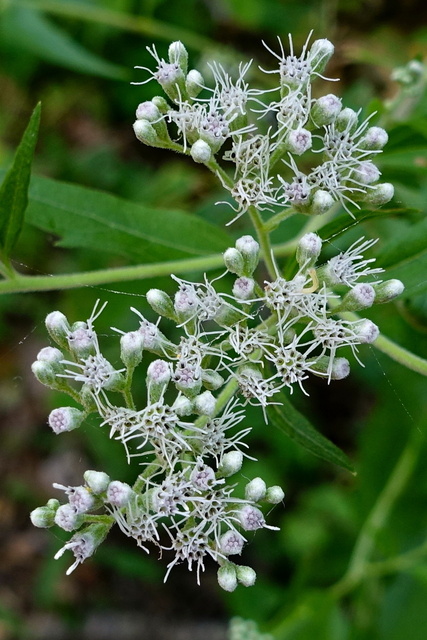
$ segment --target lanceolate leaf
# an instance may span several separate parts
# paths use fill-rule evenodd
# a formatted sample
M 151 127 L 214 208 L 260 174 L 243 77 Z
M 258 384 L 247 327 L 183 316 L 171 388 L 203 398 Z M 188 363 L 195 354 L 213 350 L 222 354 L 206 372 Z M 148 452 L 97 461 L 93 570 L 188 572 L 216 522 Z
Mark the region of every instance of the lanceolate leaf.
M 14 246 L 20 233 L 24 219 L 24 215 L 28 202 L 28 188 L 31 172 L 31 166 L 37 139 L 41 108 L 40 102 L 35 108 L 15 155 L 12 165 L 6 174 L 0 188 L 0 250 L 3 257 L 7 258 Z
M 105 60 L 89 51 L 71 38 L 68 34 L 45 17 L 38 11 L 29 7 L 20 7 L 12 3 L 4 9 L 0 26 L 0 33 L 2 40 L 9 47 L 23 51 L 54 64 L 83 73 L 116 79 L 128 79 L 129 73 L 126 69 Z
M 193 256 L 198 256 L 224 251 L 230 244 L 231 240 L 226 231 L 196 216 L 177 210 L 165 210 L 151 208 L 113 196 L 107 193 L 46 178 L 33 177 L 29 193 L 30 201 L 26 218 L 29 223 L 60 238 L 59 245 L 67 247 L 77 247 L 108 252 L 114 256 L 122 256 L 131 261 L 143 263 L 177 259 Z
M 291 403 L 285 394 L 281 393 L 277 398 L 281 405 L 270 405 L 268 412 L 269 418 L 273 424 L 288 436 L 313 454 L 329 462 L 339 466 L 354 473 L 354 469 L 349 459 L 344 452 L 335 445 L 316 430 L 313 426 Z
M 361 223 L 376 218 L 382 218 L 400 215 L 409 215 L 415 213 L 416 209 L 398 208 L 391 209 L 381 208 L 382 209 L 370 210 L 363 210 L 353 211 L 354 218 L 347 214 L 338 217 L 327 224 L 318 232 L 324 242 L 334 239 Z
M 377 257 L 378 264 L 385 269 L 387 278 L 396 278 L 400 279 L 404 282 L 406 289 L 406 295 L 411 294 L 419 294 L 424 293 L 427 289 L 427 281 L 424 275 L 427 268 L 427 218 L 409 227 L 406 232 L 400 232 L 398 237 L 387 244 Z

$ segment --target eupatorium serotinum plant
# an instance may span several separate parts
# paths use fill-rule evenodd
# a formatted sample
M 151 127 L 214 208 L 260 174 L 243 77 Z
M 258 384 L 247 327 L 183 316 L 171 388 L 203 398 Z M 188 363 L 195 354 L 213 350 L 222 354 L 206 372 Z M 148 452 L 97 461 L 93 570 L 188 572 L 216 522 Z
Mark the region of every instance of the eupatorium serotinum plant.
M 225 202 L 233 211 L 231 222 L 247 214 L 254 225 L 254 235 L 242 235 L 223 255 L 225 272 L 217 278 L 195 282 L 174 276 L 174 293 L 150 288 L 146 298 L 154 313 L 149 318 L 133 307 L 135 328 L 128 333 L 114 327 L 121 361 L 107 361 L 94 324 L 106 307 L 97 301 L 88 319 L 73 321 L 57 310 L 48 315 L 45 323 L 53 344 L 41 350 L 32 369 L 40 383 L 69 395 L 74 405 L 53 409 L 47 422 L 56 435 L 78 428 L 90 413 L 97 414 L 100 436 L 120 440 L 129 464 L 135 465 L 135 482 L 131 486 L 101 470 L 86 470 L 80 486 L 53 485 L 64 491 L 64 504 L 53 498 L 30 514 L 35 527 L 59 526 L 73 535 L 56 557 L 70 549 L 75 559 L 68 572 L 93 554 L 115 524 L 145 551 L 167 551 L 166 575 L 181 562 L 196 573 L 198 583 L 207 559 L 218 563 L 218 583 L 224 590 L 233 591 L 238 584 L 254 585 L 256 570 L 238 561 L 245 544 L 259 528 L 277 529 L 268 522 L 271 505 L 283 504 L 284 492 L 280 486 L 268 486 L 261 476 L 244 480 L 243 490 L 239 492 L 246 457 L 255 458 L 245 439 L 253 426 L 246 423 L 246 405 L 258 405 L 267 424 L 269 406 L 280 404 L 280 394 L 298 387 L 305 393 L 306 378 L 316 376 L 333 385 L 349 375 L 351 363 L 341 352 L 361 363 L 364 345 L 375 342 L 380 330 L 371 320 L 353 314 L 392 300 L 404 290 L 401 281 L 385 278 L 369 253 L 377 240 L 362 237 L 330 259 L 322 259 L 322 240 L 315 222 L 343 207 L 351 217 L 358 207 L 378 207 L 393 198 L 393 185 L 381 182 L 375 160 L 387 141 L 387 132 L 342 103 L 333 92 L 314 98 L 311 84 L 323 76 L 334 47 L 326 38 L 311 42 L 309 37 L 298 57 L 289 38 L 289 52 L 279 39 L 275 48 L 266 47 L 272 58 L 273 68 L 260 69 L 274 80 L 268 89 L 251 88 L 247 79 L 251 63 L 240 64 L 235 77 L 218 63 L 209 65 L 214 83 L 211 88 L 197 69 L 188 69 L 188 54 L 180 41 L 170 45 L 167 59 L 161 58 L 154 46 L 148 49 L 156 66 L 142 82 L 156 81 L 165 93 L 137 106 L 134 134 L 145 144 L 186 154 L 212 171 L 230 194 Z M 294 270 L 285 279 L 270 244 L 270 234 L 284 219 L 297 214 L 308 216 L 309 226 L 293 240 Z M 144 367 L 146 383 L 143 405 L 132 384 L 135 368 Z M 180 329 L 180 338 L 168 338 L 168 324 Z

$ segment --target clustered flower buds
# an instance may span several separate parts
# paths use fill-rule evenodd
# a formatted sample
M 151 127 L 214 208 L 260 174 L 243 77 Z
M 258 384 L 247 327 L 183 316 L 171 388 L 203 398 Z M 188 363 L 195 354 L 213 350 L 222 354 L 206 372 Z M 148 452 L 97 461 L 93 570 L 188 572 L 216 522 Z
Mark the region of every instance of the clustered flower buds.
M 254 206 L 261 211 L 287 207 L 308 215 L 325 214 L 337 201 L 351 214 L 351 207 L 361 208 L 359 203 L 378 208 L 393 197 L 393 185 L 379 182 L 380 172 L 373 162 L 387 142 L 388 136 L 384 129 L 371 125 L 371 116 L 363 120 L 360 113 L 342 106 L 340 98 L 332 93 L 312 99 L 311 83 L 319 77 L 328 80 L 322 74 L 335 48 L 328 39 L 315 40 L 310 46 L 311 32 L 299 57 L 295 55 L 292 40 L 289 35 L 290 53 L 286 53 L 282 42 L 278 39 L 278 52 L 263 43 L 275 60 L 275 68 L 260 70 L 278 78 L 274 86 L 264 90 L 250 87 L 246 79 L 252 62 L 239 65 L 237 78 L 233 79 L 219 63 L 213 62 L 210 66 L 214 82 L 214 88 L 206 87 L 201 73 L 194 69 L 188 71 L 188 54 L 180 41 L 170 44 L 168 60 L 161 59 L 154 46 L 146 48 L 158 64 L 155 71 L 138 66 L 151 74 L 149 78 L 137 84 L 143 84 L 153 79 L 157 81 L 171 102 L 158 97 L 138 105 L 134 130 L 138 139 L 148 145 L 172 149 L 190 154 L 195 162 L 207 164 L 217 175 L 234 200 L 235 219 Z M 217 165 L 215 155 L 235 164 L 234 180 L 230 178 Z M 178 132 L 181 144 L 171 140 L 168 127 L 171 123 Z M 228 140 L 227 150 L 222 149 Z
M 285 492 L 277 485 L 268 487 L 261 476 L 248 480 L 239 498 L 234 493 L 249 445 L 244 440 L 252 428 L 241 425 L 247 404 L 261 406 L 266 422 L 268 405 L 279 402 L 278 393 L 286 387 L 292 392 L 296 384 L 305 392 L 304 384 L 310 374 L 325 378 L 327 382 L 344 378 L 350 371 L 349 361 L 337 353 L 348 346 L 356 358 L 359 345 L 373 342 L 379 334 L 376 325 L 368 319 L 349 321 L 336 316 L 338 311 L 365 309 L 376 301 L 385 302 L 401 292 L 404 285 L 395 280 L 382 282 L 377 279 L 382 270 L 373 266 L 373 259 L 363 255 L 375 242 L 361 238 L 345 251 L 318 266 L 323 243 L 318 235 L 309 232 L 300 239 L 296 253 L 296 273 L 288 280 L 278 273 L 270 281 L 257 282 L 255 274 L 259 256 L 259 245 L 250 235 L 242 236 L 224 255 L 224 262 L 234 282 L 230 284 L 231 293 L 218 292 L 214 281 L 192 282 L 173 277 L 178 286 L 174 298 L 155 288 L 147 293 L 147 300 L 158 317 L 153 323 L 135 308 L 136 327 L 127 334 L 119 330 L 121 366 L 110 363 L 102 354 L 94 323 L 103 309 L 97 302 L 88 320 L 71 324 L 59 311 L 47 315 L 46 326 L 57 347 L 42 348 L 32 369 L 40 382 L 68 393 L 83 407 L 66 406 L 52 410 L 47 422 L 56 435 L 78 428 L 89 413 L 98 413 L 100 427 L 108 426 L 110 437 L 122 442 L 128 461 L 139 459 L 144 468 L 132 486 L 94 469 L 85 472 L 82 486 L 53 485 L 64 492 L 67 500 L 62 506 L 56 498 L 31 512 L 32 523 L 39 527 L 58 526 L 74 535 L 57 555 L 71 549 L 76 559 L 69 571 L 94 553 L 114 523 L 148 553 L 152 546 L 175 553 L 165 575 L 180 562 L 195 570 L 198 582 L 207 556 L 218 563 L 218 584 L 227 591 L 254 584 L 257 575 L 252 568 L 235 562 L 252 532 L 262 528 L 277 529 L 267 523 L 263 510 L 283 501 Z M 146 380 L 146 406 L 137 409 L 132 392 L 132 377 L 136 367 L 145 365 L 147 352 Z M 181 328 L 180 341 L 170 341 L 158 326 L 162 318 Z M 237 398 L 221 392 L 237 385 Z

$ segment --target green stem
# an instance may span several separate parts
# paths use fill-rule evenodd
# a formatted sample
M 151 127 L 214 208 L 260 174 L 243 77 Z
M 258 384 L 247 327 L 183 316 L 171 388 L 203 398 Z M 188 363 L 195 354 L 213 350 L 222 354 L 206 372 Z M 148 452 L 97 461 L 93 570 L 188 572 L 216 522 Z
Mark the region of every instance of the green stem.
M 190 271 L 205 271 L 215 269 L 224 265 L 222 255 L 216 254 L 202 257 L 132 266 L 98 270 L 87 272 L 57 275 L 33 276 L 26 276 L 18 275 L 12 280 L 0 281 L 0 293 L 11 293 L 33 291 L 45 291 L 93 286 L 109 283 L 136 280 L 167 275 L 184 273 Z
M 4 278 L 14 280 L 18 274 L 14 268 L 8 256 L 0 256 L 0 273 Z
M 420 440 L 423 434 L 418 428 L 414 428 L 409 438 L 405 448 L 398 460 L 385 486 L 378 497 L 361 530 L 355 545 L 346 574 L 331 589 L 331 593 L 337 598 L 341 598 L 358 586 L 368 576 L 369 559 L 374 551 L 378 533 L 382 530 L 396 502 L 403 492 L 415 467 L 420 449 Z
M 58 2 L 58 0 L 19 0 L 18 4 L 48 12 L 52 14 L 98 24 L 102 24 L 127 31 L 145 35 L 154 38 L 170 41 L 182 40 L 190 47 L 201 52 L 214 47 L 214 43 L 209 39 L 194 32 L 163 22 L 147 17 L 128 14 L 92 5 L 82 2 Z
M 371 563 L 368 568 L 368 572 L 370 576 L 378 577 L 404 571 L 412 568 L 418 564 L 427 556 L 427 541 L 417 547 L 409 551 L 394 557 L 381 561 Z
M 423 359 L 397 344 L 382 334 L 374 341 L 373 346 L 400 364 L 422 375 L 427 376 L 427 360 Z M 337 314 L 344 319 L 352 321 L 357 321 L 361 319 L 357 314 L 346 312 Z M 330 301 L 331 306 L 335 305 L 332 298 Z
M 277 278 L 277 269 L 275 263 L 269 235 L 268 231 L 266 231 L 263 221 L 259 212 L 254 206 L 249 206 L 248 212 L 255 229 L 261 249 L 264 261 L 270 277 L 274 280 Z
M 414 354 L 402 347 L 383 335 L 380 335 L 373 344 L 377 349 L 386 354 L 394 360 L 412 370 L 425 376 L 427 376 L 427 360 L 424 359 Z
M 145 469 L 138 477 L 133 486 L 133 491 L 136 493 L 140 493 L 141 489 L 145 486 L 145 479 L 151 477 L 155 471 L 158 471 L 161 466 L 156 460 L 148 465 Z
M 271 232 L 277 228 L 281 222 L 289 218 L 297 213 L 293 208 L 289 208 L 281 211 L 267 220 L 264 224 L 264 228 L 267 232 Z
M 135 367 L 129 366 L 126 371 L 125 386 L 124 384 L 123 394 L 126 404 L 127 408 L 135 410 L 135 404 L 133 398 L 131 389 L 132 385 L 133 375 Z

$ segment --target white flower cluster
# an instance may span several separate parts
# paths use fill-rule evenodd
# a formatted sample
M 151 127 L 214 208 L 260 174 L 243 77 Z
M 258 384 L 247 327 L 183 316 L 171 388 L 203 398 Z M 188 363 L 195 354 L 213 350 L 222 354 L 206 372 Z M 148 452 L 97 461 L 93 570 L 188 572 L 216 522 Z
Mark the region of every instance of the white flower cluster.
M 251 428 L 241 427 L 247 403 L 261 406 L 267 421 L 267 407 L 283 387 L 302 386 L 310 373 L 331 380 L 340 380 L 349 374 L 349 361 L 336 353 L 346 345 L 356 354 L 358 345 L 374 342 L 379 330 L 370 320 L 347 321 L 335 316 L 338 311 L 359 310 L 396 297 L 404 288 L 399 281 L 377 281 L 380 270 L 362 255 L 374 242 L 361 240 L 321 266 L 315 266 L 323 246 L 320 237 L 311 232 L 300 239 L 296 255 L 298 270 L 288 281 L 279 274 L 262 286 L 253 279 L 259 256 L 259 244 L 250 236 L 242 236 L 223 256 L 228 271 L 236 276 L 230 295 L 216 291 L 215 280 L 196 283 L 173 277 L 179 286 L 173 300 L 163 290 L 151 289 L 146 298 L 159 317 L 154 324 L 134 308 L 138 325 L 132 332 L 120 332 L 120 367 L 116 367 L 102 355 L 94 324 L 104 307 L 96 305 L 88 321 L 71 324 L 59 310 L 49 314 L 45 320 L 50 336 L 57 345 L 43 348 L 32 368 L 40 383 L 65 392 L 82 405 L 82 409 L 68 406 L 52 410 L 48 422 L 56 435 L 79 427 L 89 413 L 98 413 L 101 427 L 109 427 L 110 437 L 122 442 L 129 463 L 136 457 L 143 469 L 132 487 L 99 471 L 87 470 L 82 486 L 53 485 L 65 491 L 69 501 L 62 505 L 55 499 L 31 513 L 35 526 L 57 525 L 67 531 L 79 530 L 57 555 L 70 548 L 76 559 L 69 572 L 95 551 L 114 523 L 148 552 L 150 544 L 174 554 L 168 565 L 166 577 L 176 564 L 185 563 L 196 570 L 198 582 L 207 555 L 219 564 L 218 583 L 231 592 L 239 583 L 250 587 L 256 578 L 253 568 L 231 562 L 230 556 L 240 555 L 249 533 L 262 528 L 275 529 L 266 523 L 261 506 L 280 503 L 285 495 L 279 486 L 268 487 L 262 478 L 254 478 L 246 484 L 243 497 L 234 496 L 235 485 L 226 480 L 239 472 L 248 447 L 244 440 Z M 135 369 L 146 359 L 146 404 L 141 410 L 136 407 L 132 392 L 132 380 Z M 179 343 L 169 340 L 159 327 L 160 315 L 182 329 Z M 332 291 L 336 284 L 347 291 L 341 297 Z
M 261 71 L 278 76 L 277 87 L 265 90 L 250 88 L 245 77 L 252 63 L 240 64 L 238 78 L 233 80 L 221 65 L 215 62 L 210 65 L 215 84 L 213 89 L 206 87 L 201 73 L 194 69 L 188 70 L 188 54 L 181 42 L 170 44 L 167 61 L 161 58 L 154 47 L 147 48 L 158 64 L 155 71 L 140 67 L 150 72 L 150 77 L 141 84 L 153 79 L 159 83 L 172 102 L 172 107 L 162 96 L 142 103 L 137 108 L 134 129 L 137 138 L 148 145 L 168 148 L 189 153 L 196 162 L 204 163 L 217 173 L 225 188 L 229 190 L 236 204 L 231 205 L 239 217 L 252 206 L 262 210 L 289 207 L 306 214 L 325 214 L 337 201 L 350 213 L 349 204 L 360 209 L 359 201 L 375 208 L 387 202 L 393 197 L 393 185 L 379 182 L 380 172 L 373 161 L 387 142 L 388 136 L 384 129 L 370 125 L 371 116 L 363 120 L 359 113 L 349 108 L 342 108 L 341 99 L 332 93 L 316 98 L 312 97 L 311 83 L 322 74 L 334 50 L 332 43 L 325 39 L 315 40 L 309 48 L 310 34 L 299 57 L 294 54 L 292 40 L 289 36 L 290 52 L 286 53 L 279 38 L 279 53 L 264 45 L 276 60 L 276 68 Z M 215 155 L 220 154 L 235 165 L 234 179 L 230 179 L 216 164 Z M 171 124 L 182 145 L 172 141 Z M 304 156 L 300 168 L 296 159 Z

